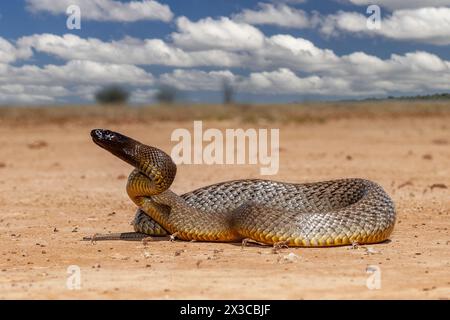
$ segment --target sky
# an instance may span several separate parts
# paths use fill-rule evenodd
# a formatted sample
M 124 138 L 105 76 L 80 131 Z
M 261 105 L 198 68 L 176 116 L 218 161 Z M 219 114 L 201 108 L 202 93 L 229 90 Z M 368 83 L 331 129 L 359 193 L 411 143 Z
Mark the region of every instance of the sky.
M 229 0 L 191 0 L 165 1 L 143 0 L 129 1 L 107 0 L 14 0 L 0 2 L 0 105 L 56 104 L 93 103 L 96 92 L 105 86 L 120 85 L 129 91 L 132 104 L 150 104 L 155 102 L 155 93 L 163 86 L 175 87 L 186 102 L 222 102 L 224 82 L 232 85 L 237 102 L 272 103 L 299 102 L 309 100 L 334 100 L 441 93 L 450 91 L 450 0 L 281 0 L 277 1 Z

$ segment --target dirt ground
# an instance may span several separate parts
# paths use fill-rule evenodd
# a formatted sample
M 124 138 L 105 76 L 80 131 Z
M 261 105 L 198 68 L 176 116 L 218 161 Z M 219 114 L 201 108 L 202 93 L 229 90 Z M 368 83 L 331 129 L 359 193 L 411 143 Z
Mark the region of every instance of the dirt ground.
M 99 241 L 94 244 L 80 240 L 83 236 L 107 232 L 133 231 L 130 223 L 136 209 L 125 193 L 126 178 L 131 167 L 93 144 L 88 133 L 95 127 L 106 127 L 127 134 L 145 143 L 159 147 L 169 153 L 174 143 L 170 141 L 171 132 L 178 127 L 192 130 L 193 121 L 151 121 L 144 123 L 107 123 L 97 120 L 58 123 L 39 121 L 22 125 L 16 121 L 2 120 L 0 128 L 0 299 L 49 299 L 74 298 L 205 299 L 373 299 L 450 299 L 450 112 L 433 116 L 410 116 L 330 119 L 318 122 L 276 123 L 263 125 L 280 129 L 280 171 L 270 179 L 295 182 L 308 182 L 347 177 L 360 177 L 378 181 L 392 196 L 397 206 L 397 222 L 390 242 L 353 249 L 349 247 L 321 248 L 287 248 L 276 253 L 269 247 L 253 246 L 242 248 L 240 244 L 181 242 L 169 242 L 165 238 L 146 243 L 126 241 Z M 242 165 L 224 166 L 196 165 L 180 165 L 172 190 L 181 193 L 209 184 L 231 179 L 259 177 L 259 166 Z M 80 267 L 80 290 L 68 290 L 67 283 L 71 264 Z M 203 127 L 226 129 L 242 125 L 229 120 L 219 121 L 207 120 Z M 366 283 L 378 266 L 380 286 L 373 288 Z

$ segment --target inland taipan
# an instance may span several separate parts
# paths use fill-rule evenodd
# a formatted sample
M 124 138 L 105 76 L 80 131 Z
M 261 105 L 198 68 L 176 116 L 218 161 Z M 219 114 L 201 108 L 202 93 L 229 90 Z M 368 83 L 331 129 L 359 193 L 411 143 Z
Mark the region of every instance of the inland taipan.
M 126 189 L 129 196 L 138 208 L 133 223 L 135 232 L 108 234 L 95 236 L 95 240 L 138 239 L 147 236 L 165 236 L 171 234 L 182 240 L 233 242 L 249 239 L 266 244 L 284 243 L 289 246 L 337 246 L 357 243 L 361 244 L 382 242 L 388 238 L 394 227 L 396 214 L 393 201 L 380 185 L 368 180 L 355 178 L 309 183 L 290 183 L 258 179 L 248 179 L 223 182 L 207 186 L 178 196 L 169 189 L 176 175 L 177 167 L 169 155 L 157 148 L 143 144 L 124 135 L 108 130 L 96 129 L 91 131 L 92 139 L 96 144 L 134 167 L 128 179 Z

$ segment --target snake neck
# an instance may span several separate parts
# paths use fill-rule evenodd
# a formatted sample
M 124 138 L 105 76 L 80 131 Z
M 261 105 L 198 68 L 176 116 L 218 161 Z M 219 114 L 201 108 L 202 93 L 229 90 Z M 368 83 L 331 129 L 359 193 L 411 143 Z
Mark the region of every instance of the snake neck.
M 134 203 L 169 232 L 178 234 L 179 238 L 186 240 L 225 241 L 234 239 L 236 235 L 230 226 L 230 218 L 226 215 L 213 217 L 211 212 L 190 206 L 180 197 L 168 189 L 174 180 L 176 173 L 176 166 L 168 154 L 154 147 L 142 144 L 138 141 L 113 131 L 100 129 L 95 129 L 90 132 L 94 142 L 101 147 L 135 167 L 134 171 L 130 174 L 127 185 L 127 193 Z
M 138 171 L 151 180 L 151 193 L 160 193 L 168 189 L 174 180 L 176 173 L 176 165 L 172 160 L 170 156 L 163 151 L 157 148 L 143 144 L 136 140 L 113 131 L 100 129 L 93 129 L 91 133 L 94 143 L 128 163 L 137 169 L 132 174 L 137 175 Z
M 170 210 L 170 207 L 165 206 L 164 204 L 158 203 L 153 200 L 153 196 L 155 196 L 160 193 L 160 192 L 156 186 L 154 181 L 150 179 L 145 175 L 137 169 L 134 169 L 129 176 L 126 188 L 128 195 L 133 202 L 140 208 L 144 209 L 145 212 L 161 225 L 167 221 Z

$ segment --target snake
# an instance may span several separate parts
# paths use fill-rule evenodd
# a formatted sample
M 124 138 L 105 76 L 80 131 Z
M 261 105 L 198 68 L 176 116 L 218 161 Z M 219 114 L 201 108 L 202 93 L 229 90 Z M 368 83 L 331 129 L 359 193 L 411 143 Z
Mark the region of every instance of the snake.
M 346 245 L 379 243 L 387 241 L 395 226 L 396 212 L 393 200 L 380 185 L 370 180 L 359 178 L 347 178 L 327 181 L 300 183 L 291 183 L 260 179 L 245 179 L 222 182 L 210 185 L 179 195 L 170 189 L 177 173 L 177 166 L 168 154 L 158 148 L 147 145 L 117 132 L 104 129 L 93 129 L 90 134 L 94 143 L 134 167 L 128 178 L 126 188 L 128 195 L 137 207 L 133 222 L 134 232 L 97 235 L 96 240 L 131 239 L 156 236 L 172 236 L 179 240 L 213 242 L 235 242 L 249 240 L 266 245 L 275 245 L 280 243 L 295 247 L 326 247 Z

